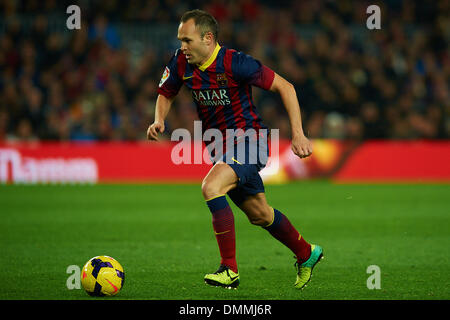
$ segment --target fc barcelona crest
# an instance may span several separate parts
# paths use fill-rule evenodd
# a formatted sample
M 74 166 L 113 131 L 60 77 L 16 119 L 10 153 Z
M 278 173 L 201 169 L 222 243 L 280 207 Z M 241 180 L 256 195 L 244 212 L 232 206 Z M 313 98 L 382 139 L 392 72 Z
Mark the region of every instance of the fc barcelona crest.
M 217 74 L 217 82 L 219 86 L 224 87 L 222 86 L 227 86 L 228 82 L 228 80 L 225 73 L 221 73 Z

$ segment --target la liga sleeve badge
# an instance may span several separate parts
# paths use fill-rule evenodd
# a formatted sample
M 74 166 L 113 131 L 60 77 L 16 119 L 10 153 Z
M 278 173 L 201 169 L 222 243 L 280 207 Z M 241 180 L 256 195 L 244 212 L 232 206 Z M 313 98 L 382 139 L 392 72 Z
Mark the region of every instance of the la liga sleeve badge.
M 161 87 L 169 77 L 170 75 L 170 69 L 167 67 L 165 67 L 165 69 L 159 84 L 159 87 Z

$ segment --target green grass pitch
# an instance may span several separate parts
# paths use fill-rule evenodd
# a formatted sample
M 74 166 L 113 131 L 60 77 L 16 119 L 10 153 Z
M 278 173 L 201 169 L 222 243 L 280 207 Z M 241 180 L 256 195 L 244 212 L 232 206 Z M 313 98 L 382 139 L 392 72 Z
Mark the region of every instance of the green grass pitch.
M 243 213 L 232 204 L 236 223 L 237 257 L 241 279 L 241 286 L 236 290 L 209 287 L 203 283 L 203 274 L 217 270 L 219 254 L 211 223 L 211 216 L 202 198 L 199 185 L 142 185 L 24 186 L 16 185 L 0 186 L 0 299 L 101 299 L 89 297 L 82 289 L 69 290 L 66 286 L 67 266 L 74 265 L 83 266 L 86 261 L 95 255 L 109 255 L 117 259 L 125 269 L 126 277 L 124 288 L 116 297 L 103 299 L 198 299 L 202 300 L 255 299 L 273 300 L 282 299 L 449 299 L 450 197 L 450 184 L 405 184 L 341 185 L 323 181 L 310 181 L 266 186 L 266 195 L 270 204 L 287 215 L 308 242 L 320 244 L 324 249 L 324 259 L 317 266 L 310 284 L 301 292 L 293 288 L 295 274 L 293 254 L 261 228 L 251 225 Z M 369 265 L 376 265 L 380 268 L 381 289 L 368 290 L 367 284 Z

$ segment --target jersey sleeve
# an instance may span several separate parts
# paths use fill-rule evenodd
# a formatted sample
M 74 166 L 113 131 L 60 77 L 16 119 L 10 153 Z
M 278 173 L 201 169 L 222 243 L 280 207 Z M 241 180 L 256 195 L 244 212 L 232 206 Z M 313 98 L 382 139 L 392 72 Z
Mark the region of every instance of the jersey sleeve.
M 237 80 L 259 87 L 266 90 L 269 90 L 273 82 L 275 75 L 274 71 L 269 68 L 256 59 L 248 55 L 241 52 L 234 52 L 232 63 L 232 69 L 233 73 Z
M 164 95 L 165 97 L 169 98 L 173 97 L 177 95 L 183 83 L 184 82 L 180 79 L 179 72 L 180 67 L 179 64 L 179 57 L 181 51 L 177 50 L 165 68 L 159 84 L 158 91 L 157 89 L 158 94 Z

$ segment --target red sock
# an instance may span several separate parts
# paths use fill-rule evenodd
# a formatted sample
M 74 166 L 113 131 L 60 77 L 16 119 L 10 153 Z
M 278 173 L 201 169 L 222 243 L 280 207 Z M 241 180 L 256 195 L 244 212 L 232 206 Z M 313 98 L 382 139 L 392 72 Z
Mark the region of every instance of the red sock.
M 238 271 L 236 259 L 235 234 L 234 215 L 224 195 L 207 201 L 207 204 L 212 214 L 212 222 L 221 257 L 221 264 L 228 266 L 233 271 L 237 273 Z
M 274 217 L 273 222 L 268 226 L 262 228 L 266 229 L 274 237 L 290 249 L 296 256 L 299 263 L 303 263 L 310 257 L 311 251 L 311 245 L 304 240 L 304 239 L 290 222 L 287 217 L 278 210 L 274 209 Z

